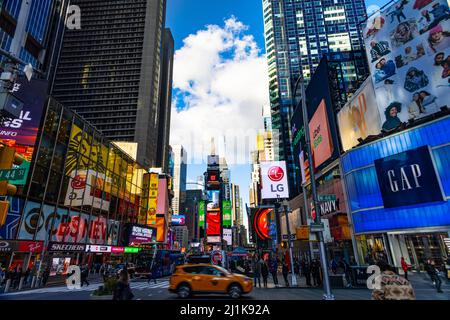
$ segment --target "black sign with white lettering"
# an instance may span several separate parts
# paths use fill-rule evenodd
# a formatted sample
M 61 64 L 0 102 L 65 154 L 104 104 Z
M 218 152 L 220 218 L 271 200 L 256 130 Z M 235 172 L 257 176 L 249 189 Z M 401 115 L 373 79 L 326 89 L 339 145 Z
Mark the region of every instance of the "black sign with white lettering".
M 48 251 L 53 252 L 84 252 L 86 248 L 87 247 L 83 244 L 62 243 L 56 242 L 50 242 L 48 247 Z
M 388 157 L 376 160 L 375 165 L 378 180 L 385 208 L 390 208 L 414 205 L 432 202 L 445 201 L 440 182 L 433 163 L 431 152 L 428 146 L 425 146 Z

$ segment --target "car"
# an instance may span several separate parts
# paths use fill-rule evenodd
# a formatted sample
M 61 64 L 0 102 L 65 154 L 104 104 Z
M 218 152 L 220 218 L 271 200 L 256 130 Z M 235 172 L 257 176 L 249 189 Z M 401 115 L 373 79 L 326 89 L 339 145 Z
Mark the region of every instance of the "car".
M 188 264 L 186 265 L 178 266 L 169 281 L 169 291 L 172 293 L 176 293 L 180 298 L 184 299 L 196 294 L 228 294 L 231 298 L 236 299 L 240 298 L 244 294 L 249 294 L 253 289 L 253 280 L 246 276 L 232 273 L 221 267 L 210 264 Z

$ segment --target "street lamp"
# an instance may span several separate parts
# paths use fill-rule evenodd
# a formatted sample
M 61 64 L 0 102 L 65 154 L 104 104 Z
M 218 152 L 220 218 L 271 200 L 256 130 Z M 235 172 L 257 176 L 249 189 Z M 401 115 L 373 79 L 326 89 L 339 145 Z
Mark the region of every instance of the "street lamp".
M 324 287 L 325 291 L 324 298 L 326 300 L 335 300 L 335 298 L 331 291 L 330 280 L 328 270 L 328 261 L 325 249 L 324 238 L 323 232 L 324 232 L 323 224 L 321 222 L 321 215 L 317 192 L 314 170 L 312 151 L 310 138 L 310 134 L 306 101 L 305 87 L 303 75 L 301 75 L 297 81 L 293 93 L 294 101 L 299 84 L 301 84 L 301 98 L 302 104 L 301 106 L 303 114 L 303 122 L 305 134 L 305 140 L 308 154 L 310 177 L 313 200 L 313 206 L 316 216 L 310 227 L 312 232 L 316 232 L 319 240 L 320 254 L 324 278 Z
M 281 205 L 282 205 L 285 215 L 286 223 L 288 238 L 289 254 L 290 258 L 291 272 L 292 286 L 297 286 L 297 281 L 294 270 L 294 264 L 292 251 L 291 238 L 290 226 L 288 217 L 289 209 L 289 202 L 286 200 L 284 200 Z

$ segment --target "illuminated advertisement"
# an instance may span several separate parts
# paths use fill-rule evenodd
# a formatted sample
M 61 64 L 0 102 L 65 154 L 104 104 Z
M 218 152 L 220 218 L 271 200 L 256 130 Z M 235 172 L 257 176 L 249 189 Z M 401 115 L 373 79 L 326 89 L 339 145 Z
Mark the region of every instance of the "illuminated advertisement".
M 231 246 L 232 244 L 232 229 L 230 228 L 224 228 L 223 231 L 223 238 L 227 243 L 227 245 Z
M 110 194 L 103 190 L 111 189 L 106 187 L 105 184 L 111 185 L 111 179 L 106 177 L 104 174 L 91 170 L 80 170 L 72 172 L 65 200 L 64 205 L 73 207 L 90 206 L 105 211 L 109 211 L 110 201 Z
M 34 240 L 47 241 L 50 234 L 50 241 L 73 243 L 83 243 L 87 241 L 92 244 L 105 244 L 108 240 L 107 234 L 109 233 L 112 237 L 109 242 L 117 244 L 118 238 L 118 230 L 119 222 L 111 220 L 107 224 L 107 218 L 100 216 L 92 216 L 90 220 L 88 214 L 82 213 L 61 208 L 45 205 L 41 209 L 40 204 L 28 200 L 24 213 L 18 236 L 19 239 L 33 240 L 34 235 Z
M 171 222 L 173 226 L 184 226 L 186 223 L 186 219 L 185 215 L 172 215 L 172 220 Z
M 216 190 L 208 190 L 207 193 L 208 198 L 207 209 L 209 211 L 220 211 L 220 191 Z
M 30 82 L 26 79 L 19 79 L 16 82 L 11 93 L 23 102 L 24 106 L 18 118 L 11 121 L 7 120 L 0 127 L 0 139 L 7 145 L 15 148 L 16 152 L 22 155 L 26 160 L 17 168 L 26 169 L 25 178 L 21 180 L 11 181 L 13 185 L 25 185 L 29 170 L 37 137 L 47 98 L 47 89 L 48 85 L 47 81 L 34 79 Z
M 382 130 L 389 131 L 396 129 L 400 124 L 409 120 L 416 120 L 440 111 L 441 106 L 448 105 L 450 98 L 449 82 L 450 78 L 450 18 L 448 0 L 418 1 L 397 1 L 368 19 L 367 25 L 364 32 L 368 60 L 375 87 L 375 92 L 382 123 Z
M 362 147 L 350 150 L 342 158 L 342 174 L 346 180 L 346 192 L 348 199 L 348 206 L 352 216 L 354 228 L 356 234 L 412 229 L 424 229 L 434 227 L 447 227 L 450 223 L 450 181 L 449 177 L 450 145 L 449 129 L 450 125 L 450 116 L 445 117 L 376 141 Z M 428 145 L 431 150 L 431 163 L 427 150 L 417 149 Z M 443 197 L 438 183 L 442 184 Z
M 337 116 L 338 120 L 339 130 L 344 152 L 359 144 L 359 139 L 365 139 L 371 135 L 378 135 L 381 130 L 381 120 L 377 105 L 372 79 L 369 77 L 347 103 L 339 112 Z
M 168 194 L 167 183 L 167 179 L 165 178 L 160 178 L 158 184 L 157 206 L 157 214 L 160 215 L 164 215 L 168 214 L 169 210 Z
M 149 243 L 156 242 L 157 236 L 157 229 L 155 228 L 145 226 L 141 225 L 132 225 L 130 224 L 126 226 L 126 230 L 128 234 L 128 241 L 127 245 L 130 246 L 138 246 L 145 243 Z
M 143 180 L 142 193 L 143 191 L 142 204 L 143 206 L 142 213 L 139 218 L 139 223 L 142 224 L 152 225 L 156 224 L 157 204 L 158 191 L 159 183 L 159 175 L 156 173 L 147 173 L 143 175 Z
M 330 134 L 330 129 L 328 119 L 325 99 L 322 99 L 314 115 L 309 124 L 310 135 L 311 141 L 314 164 L 315 168 L 317 168 L 331 157 L 333 152 L 333 147 L 332 140 Z
M 224 200 L 222 203 L 223 221 L 223 226 L 226 227 L 231 227 L 232 225 L 232 205 L 230 200 Z
M 165 217 L 163 217 L 157 216 L 156 220 L 156 224 L 155 226 L 157 230 L 157 235 L 156 233 L 157 238 L 157 242 L 159 242 L 164 243 L 166 240 L 166 226 Z
M 205 214 L 206 210 L 205 205 L 205 201 L 199 201 L 198 204 L 198 211 L 199 227 L 204 227 L 205 225 Z
M 220 171 L 218 170 L 208 170 L 207 175 L 207 188 L 210 189 L 216 189 L 214 190 L 220 189 Z
M 254 210 L 251 221 L 252 225 L 253 232 L 255 233 L 258 239 L 258 240 L 262 240 L 264 241 L 270 239 L 269 233 L 268 216 L 273 209 L 269 208 L 259 208 L 255 210 Z
M 268 199 L 289 198 L 289 191 L 287 174 L 285 161 L 273 161 L 271 162 L 261 162 L 261 166 L 262 188 L 261 193 L 262 199 Z
M 208 236 L 213 236 L 222 234 L 221 233 L 221 221 L 220 210 L 219 212 L 215 211 L 208 211 L 206 216 L 207 230 L 206 232 Z

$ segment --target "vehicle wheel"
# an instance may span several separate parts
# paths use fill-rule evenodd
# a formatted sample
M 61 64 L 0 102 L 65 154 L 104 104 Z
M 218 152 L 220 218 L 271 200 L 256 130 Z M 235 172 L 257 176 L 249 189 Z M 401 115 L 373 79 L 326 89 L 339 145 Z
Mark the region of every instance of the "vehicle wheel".
M 242 290 L 239 285 L 235 284 L 231 285 L 228 291 L 229 294 L 231 298 L 235 299 L 239 299 L 240 298 L 242 294 Z
M 182 299 L 186 299 L 187 298 L 191 295 L 191 290 L 189 286 L 185 284 L 183 284 L 179 286 L 177 292 L 178 296 Z

